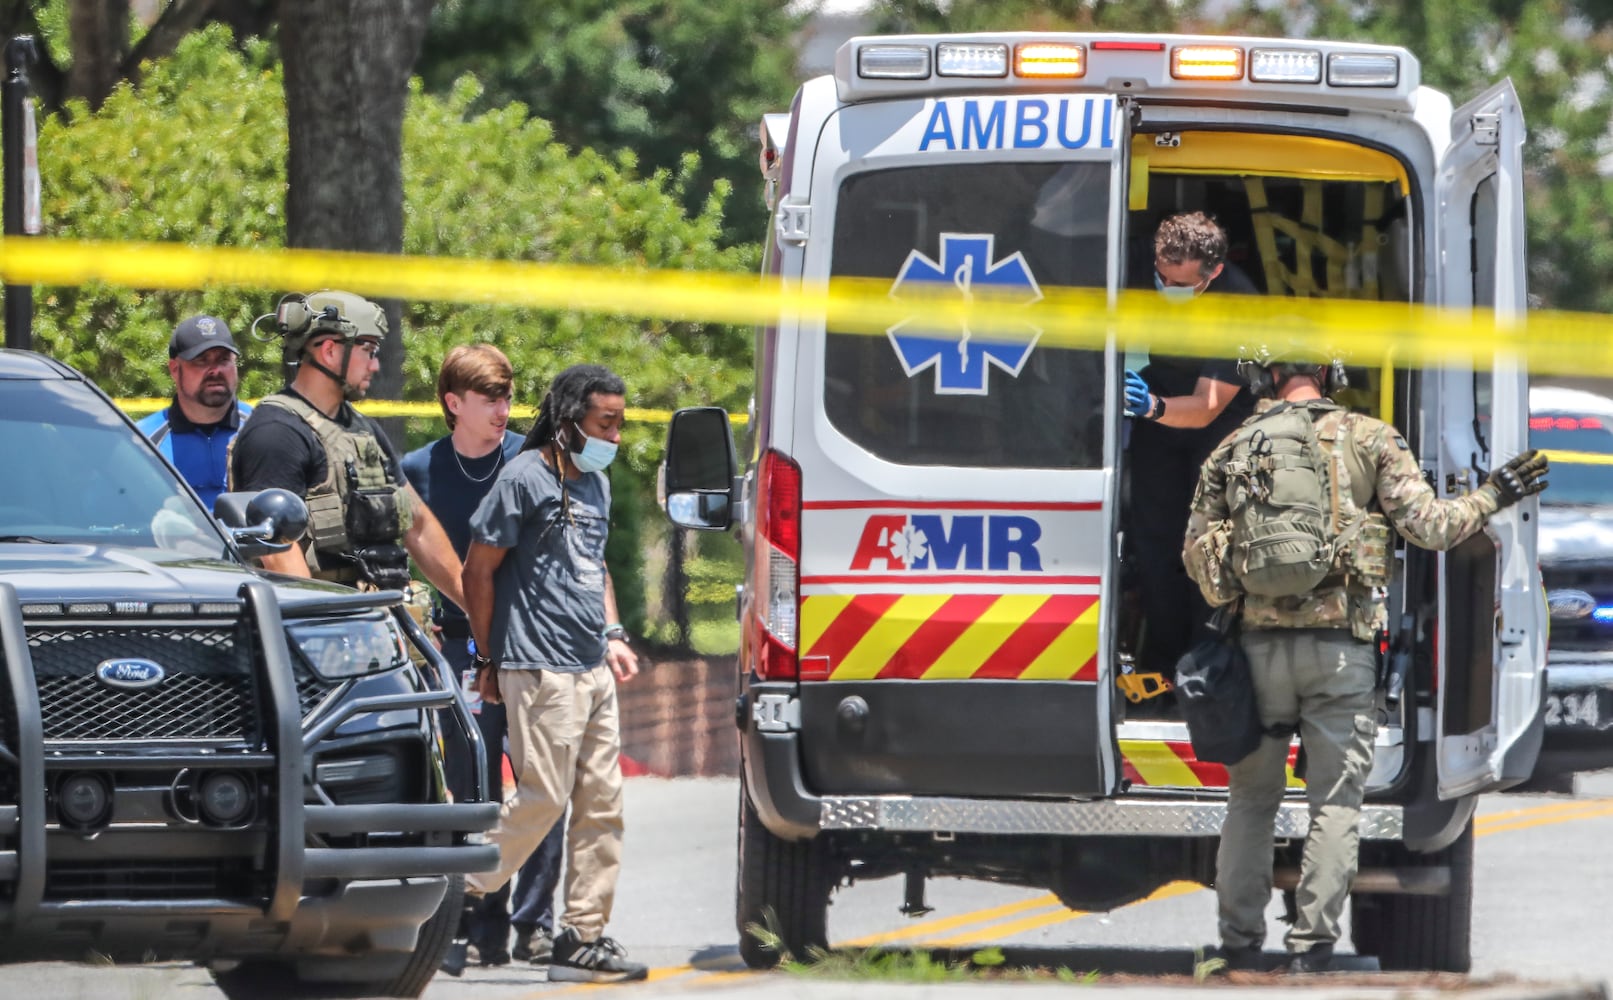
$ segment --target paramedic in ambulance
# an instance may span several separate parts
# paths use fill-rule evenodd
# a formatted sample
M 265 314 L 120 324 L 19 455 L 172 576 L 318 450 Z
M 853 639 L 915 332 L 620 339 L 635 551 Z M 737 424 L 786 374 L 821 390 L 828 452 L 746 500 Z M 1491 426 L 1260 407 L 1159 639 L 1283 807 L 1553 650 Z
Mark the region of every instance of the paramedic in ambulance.
M 1222 955 L 1231 969 L 1259 969 L 1273 884 L 1274 820 L 1284 795 L 1291 734 L 1297 732 L 1305 751 L 1310 823 L 1303 850 L 1295 917 L 1285 939 L 1292 973 L 1328 970 L 1358 859 L 1358 819 L 1374 748 L 1377 640 L 1386 627 L 1386 601 L 1395 532 L 1422 549 L 1448 550 L 1482 528 L 1489 516 L 1546 488 L 1547 456 L 1530 449 L 1496 468 L 1478 489 L 1462 497 L 1438 499 L 1403 437 L 1388 423 L 1350 411 L 1327 398 L 1344 370 L 1327 352 L 1292 342 L 1274 351 L 1261 348 L 1246 369 L 1263 400 L 1249 419 L 1214 450 L 1202 467 L 1182 551 L 1187 570 L 1211 605 L 1241 604 L 1241 631 L 1264 735 L 1251 755 L 1229 767 L 1228 803 L 1218 851 L 1215 881 Z M 1263 527 L 1289 533 L 1306 517 L 1314 546 L 1248 547 Z M 1265 459 L 1287 457 L 1288 478 L 1274 484 Z M 1283 503 L 1307 493 L 1316 499 L 1311 515 Z M 1233 508 L 1228 495 L 1276 497 L 1271 505 L 1247 499 Z
M 1254 402 L 1234 360 L 1153 355 L 1141 372 L 1126 371 L 1124 411 L 1132 420 L 1129 449 L 1130 509 L 1127 524 L 1145 631 L 1137 664 L 1139 672 L 1171 675 L 1180 656 L 1200 637 L 1210 612 L 1181 568 L 1180 547 L 1200 463 L 1253 409 Z M 1168 216 L 1156 227 L 1151 266 L 1133 267 L 1133 285 L 1154 288 L 1168 298 L 1189 298 L 1206 293 L 1258 294 L 1245 274 L 1227 262 L 1228 240 L 1222 229 L 1201 211 Z

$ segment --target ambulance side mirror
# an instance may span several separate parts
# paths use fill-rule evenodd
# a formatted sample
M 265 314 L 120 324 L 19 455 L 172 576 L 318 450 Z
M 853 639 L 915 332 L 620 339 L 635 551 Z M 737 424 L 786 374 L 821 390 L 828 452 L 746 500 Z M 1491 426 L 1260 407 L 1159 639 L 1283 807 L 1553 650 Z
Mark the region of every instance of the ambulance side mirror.
M 728 413 L 719 407 L 700 407 L 678 410 L 670 421 L 658 488 L 659 499 L 670 520 L 678 526 L 700 530 L 727 530 L 732 522 L 736 460 Z

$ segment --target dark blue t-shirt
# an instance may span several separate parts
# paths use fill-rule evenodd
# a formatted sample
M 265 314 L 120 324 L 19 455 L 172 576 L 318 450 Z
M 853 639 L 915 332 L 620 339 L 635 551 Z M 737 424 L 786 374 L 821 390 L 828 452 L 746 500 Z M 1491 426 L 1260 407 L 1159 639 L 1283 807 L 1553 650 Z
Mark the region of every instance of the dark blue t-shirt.
M 440 521 L 457 555 L 463 560 L 468 550 L 471 534 L 470 523 L 472 514 L 493 485 L 499 471 L 519 453 L 524 439 L 521 435 L 506 431 L 501 447 L 480 458 L 468 459 L 455 453 L 451 436 L 443 437 L 407 454 L 401 464 L 407 478 L 435 517 Z M 443 619 L 466 623 L 464 610 L 442 597 Z
M 502 669 L 533 670 L 573 673 L 590 670 L 603 662 L 605 651 L 605 547 L 608 535 L 611 498 L 609 479 L 601 472 L 585 473 L 563 485 L 539 449 L 522 453 L 505 467 L 472 519 L 472 539 L 479 543 L 509 550 L 494 575 L 495 599 L 489 641 L 492 656 Z

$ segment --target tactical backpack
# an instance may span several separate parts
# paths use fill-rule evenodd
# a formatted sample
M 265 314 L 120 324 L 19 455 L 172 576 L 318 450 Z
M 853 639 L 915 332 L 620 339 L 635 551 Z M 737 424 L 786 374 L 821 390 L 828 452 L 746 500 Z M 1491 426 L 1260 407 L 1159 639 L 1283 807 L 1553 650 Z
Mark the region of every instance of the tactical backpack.
M 1232 570 L 1246 593 L 1268 597 L 1295 596 L 1313 591 L 1334 569 L 1336 553 L 1351 540 L 1361 525 L 1357 518 L 1335 536 L 1333 506 L 1330 500 L 1330 460 L 1318 441 L 1313 416 L 1339 407 L 1327 399 L 1294 403 L 1281 403 L 1250 419 L 1235 432 L 1225 471 L 1230 527 L 1230 558 Z

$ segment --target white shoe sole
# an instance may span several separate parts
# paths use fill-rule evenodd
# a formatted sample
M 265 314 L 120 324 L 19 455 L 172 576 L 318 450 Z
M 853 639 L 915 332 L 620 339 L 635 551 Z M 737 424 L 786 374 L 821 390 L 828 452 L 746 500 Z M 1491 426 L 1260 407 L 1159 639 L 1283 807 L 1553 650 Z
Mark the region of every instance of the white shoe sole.
M 645 980 L 648 974 L 648 968 L 630 972 L 614 972 L 581 968 L 550 963 L 548 977 L 549 982 L 571 982 L 604 984 Z

